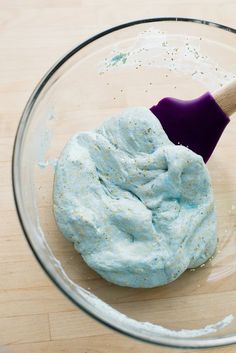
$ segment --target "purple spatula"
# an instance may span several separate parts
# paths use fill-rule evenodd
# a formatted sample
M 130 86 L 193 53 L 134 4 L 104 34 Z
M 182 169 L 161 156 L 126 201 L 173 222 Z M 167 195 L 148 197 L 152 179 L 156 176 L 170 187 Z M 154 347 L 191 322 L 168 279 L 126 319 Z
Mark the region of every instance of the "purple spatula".
M 184 145 L 196 153 L 202 156 L 205 162 L 207 162 L 211 155 L 220 137 L 226 126 L 230 121 L 229 117 L 236 111 L 236 79 L 227 85 L 221 88 L 212 94 L 208 92 L 196 99 L 186 101 L 167 97 L 162 99 L 158 104 L 151 107 L 150 109 L 154 115 L 158 118 L 170 140 L 174 143 Z

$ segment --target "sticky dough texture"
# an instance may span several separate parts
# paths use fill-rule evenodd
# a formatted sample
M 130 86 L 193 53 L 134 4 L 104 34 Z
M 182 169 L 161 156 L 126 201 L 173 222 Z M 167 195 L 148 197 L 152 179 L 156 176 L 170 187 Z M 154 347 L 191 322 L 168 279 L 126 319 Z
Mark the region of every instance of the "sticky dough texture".
M 66 238 L 72 242 L 87 264 L 107 280 L 119 285 L 133 287 L 152 287 L 168 283 L 176 279 L 188 268 L 194 268 L 205 262 L 215 251 L 217 239 L 216 234 L 216 220 L 211 185 L 207 169 L 201 157 L 184 147 L 175 145 L 169 140 L 155 116 L 147 108 L 139 107 L 126 110 L 102 124 L 100 128 L 90 132 L 83 132 L 76 135 L 68 142 L 59 159 L 55 173 L 54 190 L 54 213 L 59 228 Z

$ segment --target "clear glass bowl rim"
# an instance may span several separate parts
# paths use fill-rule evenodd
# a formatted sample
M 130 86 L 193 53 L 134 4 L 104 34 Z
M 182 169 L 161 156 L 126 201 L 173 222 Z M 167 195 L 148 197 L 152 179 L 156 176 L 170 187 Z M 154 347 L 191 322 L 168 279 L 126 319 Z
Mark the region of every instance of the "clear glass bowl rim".
M 16 209 L 20 224 L 26 239 L 34 255 L 44 271 L 52 281 L 62 292 L 68 299 L 94 319 L 103 324 L 121 333 L 133 338 L 146 342 L 174 348 L 204 348 L 217 347 L 236 343 L 236 335 L 218 337 L 202 339 L 177 338 L 171 337 L 158 336 L 154 339 L 130 330 L 129 332 L 119 327 L 113 322 L 108 322 L 88 308 L 83 298 L 79 301 L 75 300 L 68 291 L 65 290 L 55 278 L 48 267 L 40 257 L 27 232 L 26 223 L 23 212 L 21 212 L 21 206 L 20 185 L 18 175 L 20 175 L 20 162 L 21 148 L 25 130 L 27 123 L 34 106 L 44 87 L 61 66 L 75 54 L 80 50 L 98 39 L 119 30 L 129 27 L 141 24 L 157 22 L 187 22 L 214 27 L 236 34 L 236 29 L 231 27 L 207 20 L 183 17 L 154 17 L 150 18 L 140 19 L 124 23 L 114 26 L 94 35 L 83 42 L 77 45 L 63 56 L 49 69 L 36 86 L 33 92 L 29 98 L 24 109 L 19 122 L 15 137 L 12 156 L 12 181 L 13 193 Z

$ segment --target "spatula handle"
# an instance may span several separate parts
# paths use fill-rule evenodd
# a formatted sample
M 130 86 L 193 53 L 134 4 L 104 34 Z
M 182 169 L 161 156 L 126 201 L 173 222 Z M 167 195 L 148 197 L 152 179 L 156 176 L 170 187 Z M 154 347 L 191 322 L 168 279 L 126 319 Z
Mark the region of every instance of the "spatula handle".
M 229 83 L 214 92 L 212 95 L 217 103 L 228 117 L 229 117 L 234 113 L 236 112 L 236 79 Z

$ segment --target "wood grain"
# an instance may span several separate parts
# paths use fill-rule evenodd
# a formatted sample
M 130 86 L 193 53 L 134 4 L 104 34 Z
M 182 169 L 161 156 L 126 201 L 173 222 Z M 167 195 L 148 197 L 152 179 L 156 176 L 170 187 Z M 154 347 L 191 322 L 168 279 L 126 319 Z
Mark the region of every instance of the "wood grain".
M 29 96 L 36 84 L 49 67 L 64 53 L 79 42 L 93 34 L 110 26 L 138 18 L 158 16 L 182 16 L 208 19 L 235 27 L 236 2 L 228 0 L 146 0 L 122 0 L 118 1 L 106 0 L 0 0 L 0 152 L 0 211 L 1 217 L 0 242 L 0 352 L 17 353 L 119 353 L 145 353 L 177 351 L 144 344 L 114 332 L 99 324 L 76 308 L 54 287 L 35 260 L 24 238 L 16 214 L 11 187 L 11 160 L 14 137 L 21 113 Z M 236 306 L 235 297 L 235 284 L 226 279 L 225 286 L 230 301 L 226 304 Z M 235 352 L 236 347 L 214 348 L 214 352 L 229 353 Z M 117 305 L 127 305 L 127 298 L 122 298 L 122 291 L 116 301 Z M 135 300 L 135 291 L 130 290 L 129 300 Z M 178 290 L 181 296 L 181 284 Z
M 236 95 L 236 80 L 234 80 L 229 83 L 215 92 L 213 94 L 214 99 L 221 108 L 226 115 L 230 117 L 236 110 L 236 100 L 234 99 Z

